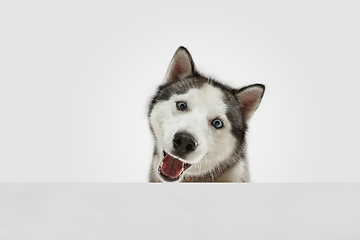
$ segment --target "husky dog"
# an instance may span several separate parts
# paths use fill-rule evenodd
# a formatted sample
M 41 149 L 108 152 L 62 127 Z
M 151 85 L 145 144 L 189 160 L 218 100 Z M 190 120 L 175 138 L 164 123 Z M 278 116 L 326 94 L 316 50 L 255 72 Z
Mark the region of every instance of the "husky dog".
M 204 76 L 197 71 L 191 56 L 187 49 L 183 47 L 179 47 L 172 59 L 168 68 L 163 84 L 159 86 L 157 92 L 151 101 L 148 114 L 150 125 L 155 141 L 155 146 L 150 171 L 149 182 L 249 182 L 249 176 L 246 155 L 246 144 L 245 137 L 249 120 L 260 103 L 266 87 L 260 83 L 236 89 Z

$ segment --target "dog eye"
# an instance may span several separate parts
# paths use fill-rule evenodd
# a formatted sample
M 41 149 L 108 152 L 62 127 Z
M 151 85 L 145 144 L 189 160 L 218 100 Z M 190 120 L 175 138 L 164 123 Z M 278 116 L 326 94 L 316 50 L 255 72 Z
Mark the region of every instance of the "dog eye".
M 217 129 L 219 129 L 223 127 L 223 122 L 219 119 L 215 119 L 214 121 L 213 119 L 212 125 Z
M 180 102 L 182 101 L 178 102 L 177 101 L 176 107 L 177 105 L 177 109 L 181 111 L 185 111 L 187 108 L 187 104 L 184 102 Z

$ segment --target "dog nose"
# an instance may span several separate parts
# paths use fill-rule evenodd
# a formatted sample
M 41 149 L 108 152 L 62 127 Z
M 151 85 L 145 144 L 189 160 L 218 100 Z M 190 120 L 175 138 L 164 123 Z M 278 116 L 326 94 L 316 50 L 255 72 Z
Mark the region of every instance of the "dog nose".
M 197 144 L 194 138 L 190 134 L 183 132 L 179 132 L 175 134 L 173 140 L 173 145 L 175 152 L 175 154 L 179 156 L 180 157 L 184 156 L 186 154 L 195 150 L 197 146 Z

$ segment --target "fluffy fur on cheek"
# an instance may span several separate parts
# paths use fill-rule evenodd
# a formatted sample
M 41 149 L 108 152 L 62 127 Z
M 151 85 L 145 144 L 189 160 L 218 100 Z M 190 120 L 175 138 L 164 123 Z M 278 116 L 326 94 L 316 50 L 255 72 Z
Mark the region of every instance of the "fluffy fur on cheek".
M 224 121 L 225 123 L 224 122 L 225 127 L 221 129 L 215 129 L 211 126 L 209 127 L 210 129 L 207 141 L 209 145 L 209 155 L 213 157 L 215 159 L 224 159 L 229 158 L 232 152 L 233 151 L 229 151 L 235 148 L 236 143 L 236 139 L 232 136 L 230 123 L 228 121 Z
M 163 107 L 164 103 L 159 103 L 155 106 L 154 106 L 153 110 L 150 115 L 150 124 L 153 131 L 154 136 L 156 141 L 157 154 L 159 154 L 160 155 L 162 150 L 161 148 L 161 144 L 160 144 L 162 141 L 164 133 L 163 127 L 162 127 L 166 118 L 166 108 Z

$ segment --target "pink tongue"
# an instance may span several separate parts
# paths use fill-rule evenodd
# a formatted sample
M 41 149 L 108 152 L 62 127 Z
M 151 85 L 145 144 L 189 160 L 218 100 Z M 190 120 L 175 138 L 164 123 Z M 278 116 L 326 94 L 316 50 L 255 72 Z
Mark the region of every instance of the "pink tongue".
M 183 166 L 183 162 L 177 159 L 172 157 L 168 154 L 167 154 L 163 160 L 163 164 L 161 168 L 161 171 L 167 176 L 171 178 L 175 178 L 179 176 L 181 172 Z

